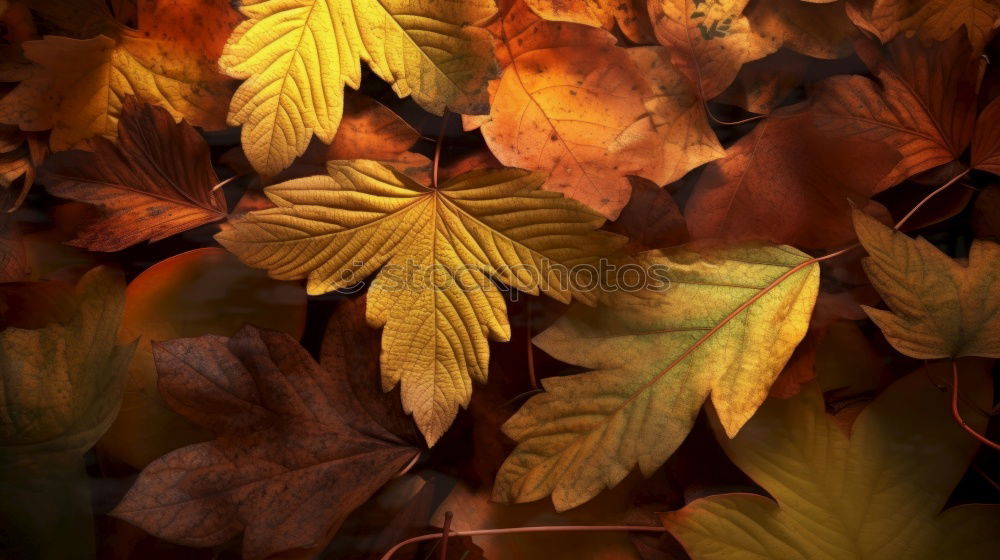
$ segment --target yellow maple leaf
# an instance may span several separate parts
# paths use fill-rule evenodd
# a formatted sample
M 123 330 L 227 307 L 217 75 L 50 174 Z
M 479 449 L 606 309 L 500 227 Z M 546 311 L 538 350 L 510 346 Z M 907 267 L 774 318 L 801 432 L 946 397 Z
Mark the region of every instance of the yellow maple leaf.
M 218 63 L 230 76 L 246 80 L 234 95 L 228 119 L 233 125 L 243 125 L 242 140 L 245 152 L 255 168 L 265 175 L 275 175 L 305 151 L 313 134 L 330 144 L 342 118 L 345 84 L 357 89 L 361 79 L 361 59 L 380 77 L 391 84 L 398 96 L 411 96 L 424 108 L 440 115 L 446 107 L 462 113 L 483 113 L 486 109 L 486 84 L 496 71 L 488 32 L 472 25 L 490 17 L 497 11 L 493 0 L 443 0 L 432 2 L 409 0 L 294 0 L 287 2 L 242 0 L 242 13 L 248 17 L 232 34 Z
M 251 212 L 215 238 L 250 266 L 267 269 L 277 279 L 308 278 L 307 292 L 314 295 L 353 286 L 381 268 L 369 291 L 367 317 L 372 327 L 384 327 L 381 359 L 383 386 L 387 391 L 400 382 L 404 409 L 412 414 L 431 446 L 436 442 L 471 396 L 472 380 L 485 382 L 489 358 L 488 339 L 507 340 L 511 336 L 503 298 L 493 280 L 534 295 L 542 292 L 561 301 L 594 299 L 597 294 L 579 289 L 556 277 L 563 270 L 588 263 L 620 246 L 622 237 L 596 230 L 604 219 L 581 205 L 556 193 L 539 190 L 543 175 L 513 168 L 467 172 L 435 188 L 424 187 L 380 163 L 364 160 L 329 162 L 328 175 L 295 179 L 269 187 L 264 191 L 277 208 Z
M 23 130 L 38 131 L 52 129 L 50 143 L 53 150 L 66 150 L 95 135 L 114 137 L 124 97 L 134 94 L 140 101 L 164 107 L 177 120 L 186 119 L 190 124 L 209 129 L 224 129 L 226 108 L 231 90 L 231 81 L 217 71 L 215 57 L 219 49 L 216 36 L 231 28 L 236 15 L 225 0 L 213 0 L 197 3 L 202 16 L 193 25 L 190 19 L 191 0 L 174 0 L 155 4 L 155 8 L 141 13 L 138 31 L 107 22 L 102 29 L 106 33 L 85 39 L 51 36 L 23 43 L 24 54 L 33 63 L 17 87 L 0 101 L 0 122 L 16 124 Z
M 939 390 L 931 379 L 945 380 L 948 367 L 915 372 L 892 385 L 859 414 L 848 437 L 825 411 L 821 391 L 815 382 L 791 400 L 770 399 L 732 441 L 720 434 L 719 440 L 731 460 L 774 498 L 746 493 L 717 495 L 695 500 L 680 510 L 662 515 L 664 525 L 681 542 L 693 560 L 844 560 L 867 559 L 921 560 L 985 560 L 996 557 L 1000 508 L 995 505 L 963 505 L 940 512 L 980 446 L 949 417 L 948 394 Z M 967 397 L 979 407 L 989 410 L 992 391 L 988 370 L 982 367 L 970 374 Z M 984 415 L 969 414 L 979 430 L 987 423 Z
M 967 265 L 963 265 L 950 258 L 923 238 L 914 239 L 881 223 L 863 212 L 854 210 L 854 224 L 859 240 L 870 256 L 862 262 L 868 277 L 889 306 L 891 311 L 862 306 L 896 350 L 908 356 L 920 359 L 954 358 L 965 356 L 1000 358 L 1000 298 L 996 297 L 994 288 L 1000 281 L 1000 244 L 976 239 L 971 246 Z
M 529 502 L 550 495 L 558 511 L 587 502 L 604 488 L 616 485 L 636 466 L 648 477 L 669 457 L 688 434 L 701 407 L 709 396 L 728 435 L 734 436 L 764 400 L 769 389 L 805 333 L 818 290 L 819 268 L 808 256 L 787 246 L 716 250 L 701 254 L 682 248 L 640 254 L 635 264 L 665 269 L 668 285 L 632 292 L 624 290 L 606 293 L 596 308 L 577 306 L 535 339 L 535 344 L 555 358 L 594 370 L 571 376 L 544 379 L 545 392 L 531 398 L 502 428 L 519 443 L 498 472 L 493 498 L 509 502 Z

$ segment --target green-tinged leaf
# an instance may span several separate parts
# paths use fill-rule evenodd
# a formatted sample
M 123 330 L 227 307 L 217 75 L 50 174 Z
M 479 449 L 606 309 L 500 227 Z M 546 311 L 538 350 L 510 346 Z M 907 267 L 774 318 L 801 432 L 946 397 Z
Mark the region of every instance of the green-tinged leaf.
M 862 306 L 866 313 L 880 328 L 896 350 L 909 356 L 920 359 L 952 358 L 966 356 L 1000 358 L 1000 299 L 995 288 L 1000 281 L 1000 244 L 976 239 L 971 245 L 967 265 L 950 258 L 923 238 L 913 239 L 882 224 L 870 216 L 855 210 L 854 221 L 858 237 L 870 256 L 864 260 L 864 267 L 869 279 L 885 300 L 891 311 Z
M 709 394 L 728 435 L 735 435 L 765 398 L 770 387 L 806 331 L 818 288 L 819 266 L 795 249 L 781 246 L 709 251 L 701 254 L 684 249 L 643 253 L 636 263 L 650 271 L 652 280 L 669 280 L 632 293 L 624 290 L 605 294 L 598 308 L 574 307 L 562 319 L 535 339 L 535 344 L 558 359 L 594 370 L 586 373 L 543 380 L 545 392 L 530 399 L 505 425 L 503 430 L 519 444 L 499 472 L 493 496 L 501 501 L 531 501 L 550 495 L 560 511 L 586 502 L 603 489 L 619 483 L 637 464 L 646 477 L 662 464 L 685 438 Z
M 949 417 L 948 393 L 939 390 L 934 381 L 945 380 L 949 367 L 917 371 L 891 386 L 856 419 L 849 438 L 825 411 L 820 389 L 815 383 L 791 400 L 770 399 L 731 442 L 720 433 L 719 439 L 731 459 L 775 499 L 755 494 L 726 494 L 694 500 L 682 509 L 662 516 L 665 526 L 679 539 L 694 560 L 852 560 L 857 559 L 966 560 L 994 558 L 1000 539 L 995 527 L 1000 526 L 1000 507 L 993 505 L 963 505 L 940 512 L 980 446 Z M 964 368 L 963 395 L 977 407 L 989 409 L 992 392 L 987 367 Z M 967 409 L 966 416 L 977 430 L 986 425 L 985 417 Z

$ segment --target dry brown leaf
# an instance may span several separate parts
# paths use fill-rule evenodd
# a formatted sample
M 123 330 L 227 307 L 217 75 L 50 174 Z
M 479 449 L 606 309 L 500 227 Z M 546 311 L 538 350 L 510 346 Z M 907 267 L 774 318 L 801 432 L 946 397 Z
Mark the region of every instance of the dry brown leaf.
M 944 41 L 963 27 L 976 53 L 981 52 L 1000 23 L 1000 3 L 995 0 L 849 0 L 847 5 L 849 15 L 856 25 L 876 35 L 883 43 L 887 43 L 900 34 L 914 34 L 923 40 Z
M 136 98 L 129 96 L 124 99 L 116 143 L 103 137 L 94 137 L 86 144 L 93 152 L 77 150 L 56 153 L 47 161 L 43 178 L 49 191 L 55 195 L 97 205 L 103 211 L 95 220 L 85 224 L 71 244 L 95 251 L 117 251 L 146 240 L 155 241 L 226 217 L 226 205 L 223 191 L 213 189 L 218 183 L 212 164 L 208 146 L 199 134 L 185 122 L 175 123 L 169 112 L 162 108 L 141 104 Z
M 882 142 L 894 148 L 903 156 L 894 170 L 879 183 L 880 189 L 888 188 L 913 175 L 959 158 L 971 142 L 975 120 L 976 93 L 982 60 L 971 54 L 968 42 L 963 35 L 955 34 L 946 42 L 927 47 L 915 38 L 896 38 L 888 48 L 888 55 L 882 56 L 876 44 L 869 42 L 858 43 L 858 52 L 880 83 L 860 75 L 831 77 L 819 83 L 814 94 L 817 121 L 829 133 L 846 137 L 844 141 L 868 140 Z
M 825 2 L 812 2 L 808 0 L 757 0 L 748 6 L 745 13 L 754 32 L 769 41 L 776 41 L 782 46 L 802 54 L 821 59 L 830 59 L 848 56 L 853 52 L 853 41 L 859 34 L 855 26 L 847 16 L 845 8 L 845 0 L 829 0 Z
M 246 559 L 257 560 L 283 554 L 294 557 L 312 557 L 324 547 L 351 510 L 361 504 L 409 462 L 418 451 L 391 434 L 356 401 L 347 383 L 346 362 L 338 363 L 333 371 L 324 370 L 288 335 L 247 326 L 229 339 L 213 335 L 158 343 L 154 348 L 163 396 L 172 407 L 200 425 L 215 432 L 217 439 L 176 450 L 146 467 L 133 487 L 112 513 L 160 537 L 191 546 L 220 545 L 243 532 L 243 554 Z

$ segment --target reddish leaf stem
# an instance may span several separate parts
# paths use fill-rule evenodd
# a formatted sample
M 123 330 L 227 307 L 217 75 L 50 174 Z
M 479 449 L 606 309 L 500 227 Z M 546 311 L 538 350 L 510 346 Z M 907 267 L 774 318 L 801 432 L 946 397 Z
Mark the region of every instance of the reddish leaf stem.
M 539 386 L 535 372 L 533 355 L 532 332 L 532 324 L 531 301 L 529 298 L 526 303 L 527 311 L 527 364 L 529 377 L 532 389 L 536 391 L 539 390 Z
M 664 527 L 636 525 L 595 525 L 593 526 L 544 526 L 489 529 L 462 531 L 450 531 L 450 536 L 498 535 L 524 533 L 571 532 L 633 531 L 656 532 L 667 532 Z M 443 533 L 436 532 L 431 534 L 422 535 L 408 539 L 397 544 L 387 551 L 379 560 L 389 560 L 402 548 L 410 544 L 442 538 Z
M 440 552 L 439 556 L 439 560 L 447 560 L 447 548 L 450 528 L 453 517 L 453 512 L 447 511 L 445 514 L 445 518 L 442 531 Z
M 940 187 L 930 193 L 914 206 L 894 227 L 895 229 L 899 229 L 923 206 L 926 202 L 958 181 L 969 173 L 970 169 L 966 169 L 955 176 Z
M 996 450 L 1000 451 L 1000 445 L 992 441 L 980 434 L 966 423 L 962 417 L 958 408 L 959 386 L 958 367 L 957 362 L 952 361 L 952 381 L 951 412 L 953 417 L 960 427 L 980 442 Z

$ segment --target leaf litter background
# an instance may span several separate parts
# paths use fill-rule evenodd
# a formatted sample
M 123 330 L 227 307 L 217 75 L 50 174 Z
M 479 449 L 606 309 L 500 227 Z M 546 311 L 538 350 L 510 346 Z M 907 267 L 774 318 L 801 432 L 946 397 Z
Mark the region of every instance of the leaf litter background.
M 949 412 L 954 358 L 961 378 L 961 412 L 971 430 L 995 441 L 993 363 L 1000 356 L 998 135 L 994 31 L 1000 8 L 991 2 L 640 1 L 383 3 L 425 15 L 434 29 L 420 57 L 399 38 L 422 36 L 404 15 L 386 36 L 373 33 L 377 4 L 303 1 L 296 9 L 246 1 L 243 8 L 284 23 L 245 23 L 227 1 L 0 1 L 4 27 L 1 168 L 7 214 L 3 217 L 2 364 L 0 548 L 12 558 L 378 558 L 398 541 L 437 531 L 564 525 L 642 525 L 668 532 L 539 533 L 426 541 L 400 550 L 395 558 L 992 558 L 998 549 L 998 451 L 960 428 Z M 522 291 L 476 293 L 456 309 L 468 330 L 412 329 L 421 299 L 399 304 L 372 285 L 366 295 L 338 292 L 320 264 L 367 253 L 369 279 L 396 252 L 423 256 L 423 236 L 454 242 L 454 255 L 431 253 L 440 262 L 491 263 L 494 281 Z M 537 253 L 584 260 L 602 255 L 670 266 L 673 289 L 637 302 L 626 296 L 539 292 L 533 281 L 497 271 L 511 254 L 487 249 L 490 230 L 566 235 L 566 244 L 538 244 L 532 233 L 515 240 Z M 309 204 L 311 218 L 345 226 L 359 210 L 391 185 L 421 200 L 451 195 L 454 212 L 406 221 L 406 234 L 274 249 L 252 231 L 281 231 L 283 202 Z M 358 34 L 341 59 L 305 60 L 292 79 L 315 96 L 259 97 L 285 58 L 267 59 L 286 46 L 271 30 L 311 26 L 313 41 L 329 41 L 334 19 Z M 441 335 L 473 345 L 466 354 L 421 356 Z M 792 274 L 726 322 L 722 318 L 785 271 Z M 817 263 L 808 256 L 830 255 L 860 239 L 861 246 Z M 463 386 L 428 401 L 426 387 Z M 463 238 L 453 228 L 484 219 Z M 723 325 L 701 343 L 705 325 Z M 904 218 L 903 236 L 888 227 Z

